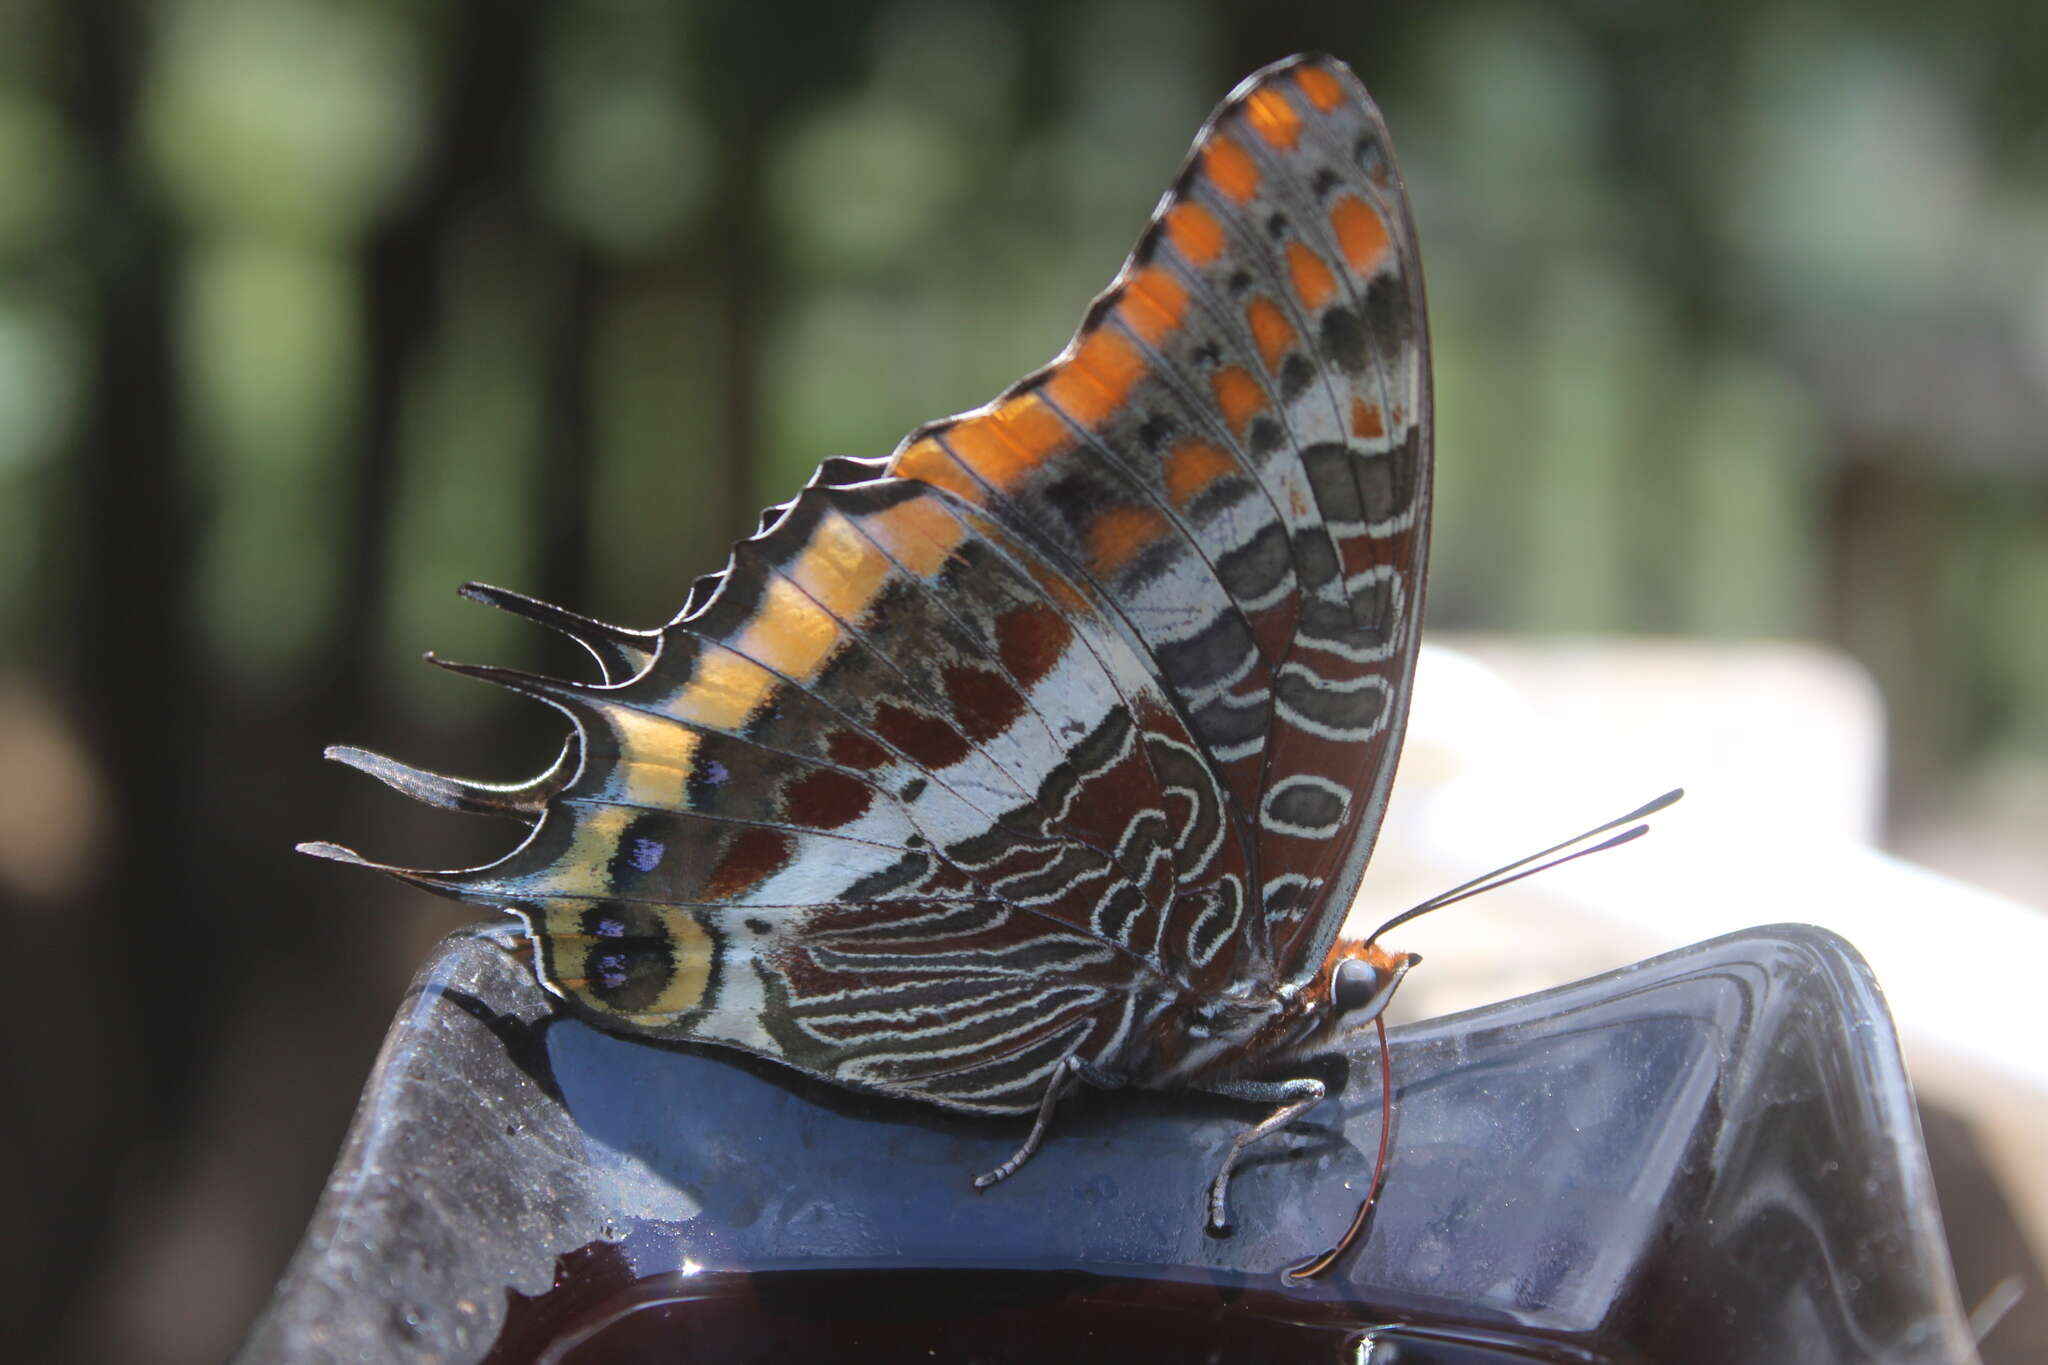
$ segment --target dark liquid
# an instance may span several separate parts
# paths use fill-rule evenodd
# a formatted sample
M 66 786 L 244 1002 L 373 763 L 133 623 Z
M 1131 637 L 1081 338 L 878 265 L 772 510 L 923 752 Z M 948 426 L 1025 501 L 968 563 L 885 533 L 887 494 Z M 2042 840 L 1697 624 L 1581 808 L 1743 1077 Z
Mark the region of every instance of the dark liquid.
M 562 1365 L 764 1361 L 1117 1362 L 1399 1362 L 1409 1365 L 1623 1365 L 1624 1357 L 1590 1352 L 1567 1342 L 1444 1323 L 1388 1323 L 1351 1303 L 1271 1288 L 1164 1278 L 1112 1277 L 1076 1271 L 999 1269 L 811 1270 L 667 1273 L 631 1279 L 623 1254 L 604 1246 L 566 1257 L 555 1289 L 533 1299 L 514 1294 L 489 1365 L 535 1362 Z

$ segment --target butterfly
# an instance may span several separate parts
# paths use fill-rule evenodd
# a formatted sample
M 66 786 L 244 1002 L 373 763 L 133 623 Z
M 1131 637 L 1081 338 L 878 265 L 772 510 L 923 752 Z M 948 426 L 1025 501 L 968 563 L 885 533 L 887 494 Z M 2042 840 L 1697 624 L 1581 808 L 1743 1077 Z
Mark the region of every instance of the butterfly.
M 388 868 L 329 843 L 301 847 L 518 916 L 532 942 L 540 984 L 599 1025 L 626 1034 L 736 1048 L 844 1086 L 973 1113 L 1037 1116 L 1022 1148 L 975 1184 L 1005 1179 L 1033 1154 L 1075 1084 L 1202 1090 L 1272 1106 L 1233 1142 L 1208 1193 L 1209 1221 L 1227 1226 L 1227 1181 L 1241 1153 L 1325 1097 L 1313 1076 L 1266 1079 L 1374 1024 L 1414 958 L 1341 932 L 1382 822 L 1405 728 L 1424 594 L 1432 478 L 1430 357 L 1415 229 L 1382 117 L 1350 69 L 1329 57 L 1299 56 L 1255 72 L 1216 109 L 1123 267 L 1058 357 L 981 408 L 916 429 L 885 459 L 831 458 L 656 630 L 625 630 L 494 587 L 464 592 L 568 634 L 597 658 L 598 684 L 449 664 L 555 706 L 573 726 L 561 759 L 541 777 L 511 788 L 460 782 L 350 748 L 329 754 L 441 807 L 516 816 L 531 828 L 516 849 L 489 865 L 445 873 Z

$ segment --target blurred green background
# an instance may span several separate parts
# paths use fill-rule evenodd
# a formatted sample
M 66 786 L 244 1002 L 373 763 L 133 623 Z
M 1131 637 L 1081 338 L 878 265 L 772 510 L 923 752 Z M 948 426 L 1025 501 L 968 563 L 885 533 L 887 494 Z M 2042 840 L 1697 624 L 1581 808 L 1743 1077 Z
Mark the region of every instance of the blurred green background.
M 2041 901 L 2048 747 L 2048 9 L 2031 0 L 1843 4 L 1497 3 L 685 3 L 681 0 L 0 0 L 0 888 L 15 968 L 0 1011 L 0 1080 L 18 1115 L 0 1125 L 9 1318 L 22 1359 L 212 1360 L 231 1348 L 297 1239 L 409 970 L 462 911 L 292 855 L 295 840 L 332 837 L 393 861 L 449 866 L 502 851 L 510 828 L 434 815 L 317 759 L 341 739 L 470 777 L 519 779 L 552 758 L 561 729 L 546 711 L 417 664 L 421 650 L 535 668 L 577 667 L 536 630 L 454 598 L 457 583 L 482 578 L 636 626 L 664 621 L 735 536 L 828 453 L 883 454 L 916 422 L 974 405 L 1053 354 L 1115 269 L 1210 106 L 1255 65 L 1309 47 L 1351 61 L 1387 110 L 1417 205 L 1438 346 L 1440 497 L 1431 626 L 1555 632 L 1650 632 L 1831 641 L 1875 673 L 1891 710 L 1894 843 Z

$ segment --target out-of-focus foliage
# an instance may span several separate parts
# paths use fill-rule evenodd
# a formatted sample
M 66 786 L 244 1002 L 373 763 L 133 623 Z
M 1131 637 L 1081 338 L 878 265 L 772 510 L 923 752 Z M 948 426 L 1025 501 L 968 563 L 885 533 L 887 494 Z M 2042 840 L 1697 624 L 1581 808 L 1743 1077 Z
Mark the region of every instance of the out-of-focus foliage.
M 1844 646 L 1876 671 L 1894 715 L 1896 818 L 2022 830 L 2048 801 L 2048 261 L 2048 10 L 2024 0 L 1956 4 L 1235 4 L 1212 0 L 863 0 L 776 6 L 636 0 L 0 0 L 0 878 L 16 943 L 48 943 L 0 1019 L 30 1123 L 2 1137 L 39 1264 L 12 1279 L 35 1358 L 213 1359 L 252 1311 L 302 1222 L 399 979 L 439 922 L 402 895 L 292 861 L 293 839 L 335 836 L 402 861 L 489 857 L 504 832 L 436 822 L 312 761 L 323 742 L 367 742 L 482 778 L 525 777 L 559 742 L 548 714 L 416 665 L 418 652 L 575 668 L 530 632 L 452 597 L 464 578 L 493 580 L 637 626 L 664 620 L 762 505 L 788 495 L 825 454 L 883 454 L 915 423 L 978 403 L 1054 353 L 1117 265 L 1211 103 L 1256 64 L 1311 46 L 1352 61 L 1384 104 L 1418 208 L 1437 341 L 1441 487 L 1433 626 L 1811 637 Z

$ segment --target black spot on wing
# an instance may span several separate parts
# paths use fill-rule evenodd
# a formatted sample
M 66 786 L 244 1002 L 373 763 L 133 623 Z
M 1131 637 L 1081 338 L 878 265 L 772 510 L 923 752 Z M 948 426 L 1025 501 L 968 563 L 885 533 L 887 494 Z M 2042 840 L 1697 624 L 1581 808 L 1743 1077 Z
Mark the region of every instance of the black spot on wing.
M 1383 687 L 1357 686 L 1346 689 L 1329 686 L 1302 671 L 1291 669 L 1282 673 L 1275 685 L 1276 697 L 1288 710 L 1331 733 L 1324 737 L 1351 742 L 1367 739 L 1380 726 L 1387 704 L 1387 693 Z
M 1383 183 L 1389 178 L 1390 170 L 1385 151 L 1376 138 L 1370 134 L 1359 136 L 1353 147 L 1353 159 L 1374 183 Z
M 1304 593 L 1312 593 L 1337 579 L 1339 566 L 1334 549 L 1327 535 L 1319 527 L 1312 530 L 1305 529 L 1292 535 L 1293 553 L 1299 584 Z
M 1408 281 L 1402 275 L 1383 271 L 1373 276 L 1366 286 L 1364 302 L 1364 328 L 1390 354 L 1412 343 L 1413 321 Z
M 627 823 L 607 863 L 606 872 L 607 884 L 614 894 L 629 895 L 660 868 L 667 855 L 667 841 L 674 824 L 667 812 L 647 811 Z
M 1325 310 L 1320 326 L 1320 344 L 1322 351 L 1333 359 L 1346 374 L 1357 376 L 1365 371 L 1368 361 L 1365 333 L 1356 315 L 1344 306 L 1336 305 Z
M 1318 508 L 1326 522 L 1355 523 L 1366 519 L 1360 499 L 1360 491 L 1352 473 L 1353 457 L 1349 447 L 1336 443 L 1320 443 L 1302 452 L 1302 459 Z
M 1381 577 L 1354 590 L 1346 603 L 1335 603 L 1320 599 L 1305 599 L 1301 607 L 1299 633 L 1311 643 L 1337 645 L 1353 651 L 1377 651 L 1387 646 L 1394 621 L 1394 589 L 1392 578 Z
M 1269 790 L 1262 803 L 1262 813 L 1267 823 L 1285 827 L 1290 832 L 1309 837 L 1326 837 L 1341 825 L 1348 802 L 1342 792 L 1329 785 L 1297 776 L 1283 781 Z
M 1314 381 L 1316 372 L 1308 360 L 1298 352 L 1291 352 L 1282 363 L 1280 374 L 1280 390 L 1282 401 L 1291 403 Z
M 918 885 L 930 874 L 933 864 L 929 853 L 912 850 L 886 868 L 862 877 L 840 894 L 840 899 L 850 901 L 887 900 Z
M 1082 536 L 1104 506 L 1120 501 L 1116 492 L 1105 480 L 1084 467 L 1071 469 L 1045 486 L 1042 494 L 1046 502 L 1057 514 L 1070 533 L 1077 537 Z
M 1216 563 L 1217 574 L 1228 592 L 1238 601 L 1260 601 L 1286 581 L 1295 569 L 1285 527 L 1276 520 L 1267 520 L 1249 542 L 1219 556 Z
M 1382 453 L 1349 457 L 1349 462 L 1356 468 L 1355 500 L 1360 502 L 1358 519 L 1370 522 L 1386 522 L 1405 515 L 1412 509 L 1419 491 L 1421 457 L 1418 431 L 1412 428 L 1400 444 Z
M 1164 677 L 1179 691 L 1184 693 L 1208 690 L 1244 673 L 1249 659 L 1256 655 L 1256 644 L 1242 616 L 1234 611 L 1216 615 L 1202 629 L 1183 639 L 1163 642 L 1154 648 Z
M 674 976 L 674 959 L 671 944 L 664 938 L 606 939 L 590 945 L 585 959 L 586 989 L 605 1006 L 622 1013 L 641 1013 L 653 1007 Z

